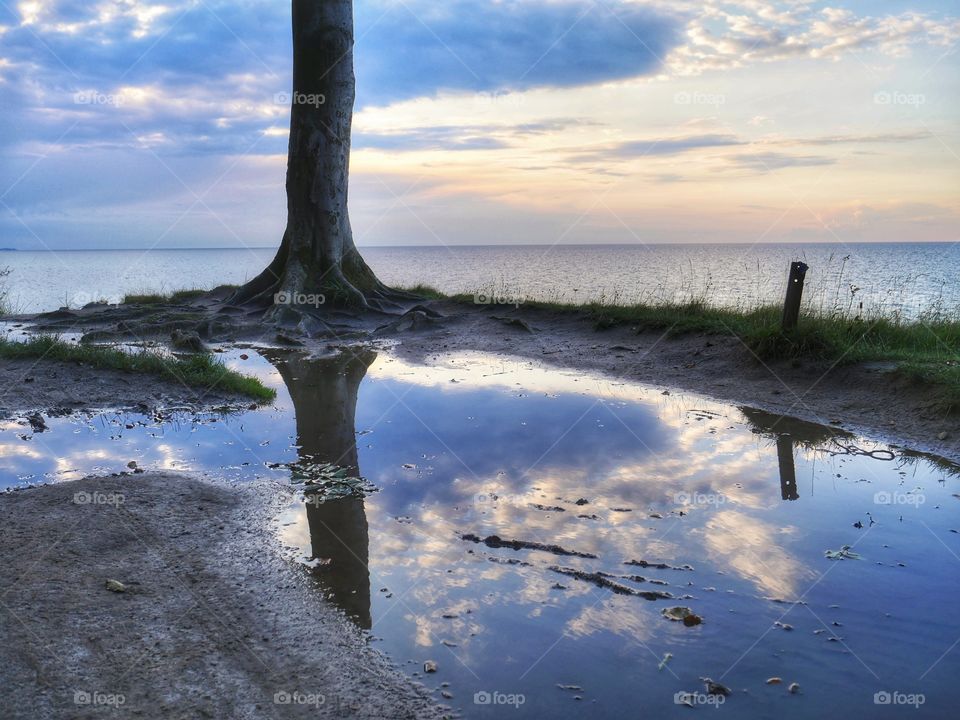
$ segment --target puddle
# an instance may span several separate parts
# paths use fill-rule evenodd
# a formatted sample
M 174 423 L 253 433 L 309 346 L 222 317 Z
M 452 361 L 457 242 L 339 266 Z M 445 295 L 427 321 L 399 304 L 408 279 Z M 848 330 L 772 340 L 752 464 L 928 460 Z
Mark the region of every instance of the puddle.
M 260 476 L 303 481 L 315 464 L 332 463 L 366 477 L 379 490 L 365 497 L 292 505 L 277 524 L 282 542 L 297 548 L 319 589 L 403 668 L 468 717 L 687 716 L 681 701 L 716 706 L 718 697 L 703 695 L 705 676 L 733 690 L 720 709 L 740 717 L 881 716 L 922 695 L 921 716 L 949 716 L 954 706 L 953 680 L 960 667 L 960 621 L 953 610 L 960 590 L 960 467 L 934 458 L 901 452 L 836 429 L 608 379 L 539 368 L 529 363 L 479 355 L 453 357 L 438 367 L 421 368 L 381 353 L 314 362 L 293 355 L 225 353 L 227 365 L 257 375 L 280 391 L 276 407 L 229 416 L 177 414 L 161 419 L 132 415 L 50 418 L 43 433 L 10 421 L 0 425 L 0 488 L 126 470 L 128 465 L 214 474 L 241 481 Z M 687 608 L 703 622 L 683 621 L 686 612 L 669 608 Z M 426 661 L 436 662 L 436 673 L 423 674 Z

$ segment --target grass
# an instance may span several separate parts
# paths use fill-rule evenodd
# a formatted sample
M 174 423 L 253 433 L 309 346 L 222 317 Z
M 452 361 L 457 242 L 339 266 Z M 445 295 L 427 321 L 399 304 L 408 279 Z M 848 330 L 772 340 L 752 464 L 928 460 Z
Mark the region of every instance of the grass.
M 52 336 L 41 336 L 22 342 L 0 339 L 0 359 L 46 359 L 87 364 L 95 368 L 154 375 L 190 386 L 240 394 L 259 400 L 272 401 L 276 395 L 274 390 L 265 386 L 257 378 L 246 376 L 228 369 L 220 362 L 205 354 L 192 355 L 186 358 L 169 358 L 147 351 L 131 353 L 110 347 L 71 344 Z
M 145 291 L 138 293 L 126 294 L 123 299 L 123 304 L 153 305 L 171 303 L 182 303 L 199 298 L 211 292 L 233 290 L 239 287 L 235 285 L 220 285 L 212 291 L 200 288 L 194 288 L 182 289 L 167 293 Z
M 544 310 L 584 313 L 601 329 L 626 325 L 640 332 L 646 330 L 667 332 L 671 335 L 699 334 L 736 336 L 762 360 L 819 359 L 842 365 L 871 361 L 896 363 L 900 375 L 910 380 L 942 387 L 944 405 L 953 412 L 960 411 L 960 318 L 935 311 L 912 322 L 898 318 L 870 318 L 852 317 L 842 312 L 802 314 L 797 329 L 786 333 L 781 330 L 781 307 L 763 306 L 751 309 L 719 308 L 702 301 L 623 305 L 593 302 L 580 305 L 561 302 L 523 301 L 524 305 Z M 408 291 L 430 298 L 445 298 L 458 302 L 475 302 L 472 295 L 447 296 L 432 287 L 420 285 Z

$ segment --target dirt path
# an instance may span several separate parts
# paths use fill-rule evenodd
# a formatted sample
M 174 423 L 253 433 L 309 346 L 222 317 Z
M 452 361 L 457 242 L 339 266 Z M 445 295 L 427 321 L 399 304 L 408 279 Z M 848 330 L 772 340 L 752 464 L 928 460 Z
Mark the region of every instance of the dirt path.
M 400 335 L 401 345 L 394 351 L 411 360 L 423 361 L 456 351 L 479 351 L 523 357 L 557 367 L 598 371 L 614 377 L 700 393 L 719 399 L 825 424 L 832 424 L 914 449 L 932 452 L 960 463 L 960 415 L 946 416 L 935 388 L 916 385 L 894 374 L 891 367 L 864 365 L 838 367 L 822 361 L 762 363 L 735 336 L 689 335 L 671 338 L 660 332 L 638 332 L 626 326 L 598 332 L 584 315 L 519 307 L 468 306 L 438 301 L 429 305 L 448 317 L 432 329 Z M 529 329 L 511 321 L 522 320 Z
M 265 483 L 223 488 L 169 473 L 87 479 L 0 495 L 0 558 L 0 716 L 13 719 L 115 717 L 164 718 L 297 718 L 301 717 L 438 718 L 444 714 L 423 692 L 388 666 L 344 617 L 318 598 L 307 576 L 283 556 L 268 526 L 286 495 L 278 487 Z M 105 585 L 110 578 L 124 583 L 126 592 L 111 592 Z

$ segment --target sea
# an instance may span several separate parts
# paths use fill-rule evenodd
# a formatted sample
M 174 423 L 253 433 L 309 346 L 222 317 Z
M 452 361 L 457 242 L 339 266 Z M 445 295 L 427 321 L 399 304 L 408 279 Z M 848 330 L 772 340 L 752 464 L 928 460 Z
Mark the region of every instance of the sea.
M 618 304 L 702 301 L 717 306 L 745 309 L 782 300 L 791 261 L 802 261 L 808 265 L 804 300 L 805 310 L 868 317 L 885 316 L 906 319 L 956 317 L 960 309 L 960 243 L 863 243 L 859 244 L 786 244 L 580 245 L 361 247 L 361 252 L 381 279 L 392 286 L 428 285 L 445 292 L 475 294 L 479 302 L 514 302 L 529 299 L 575 303 L 600 302 Z M 7 307 L 19 313 L 46 311 L 103 300 L 118 303 L 126 293 L 167 293 L 181 289 L 207 289 L 224 284 L 239 284 L 255 276 L 272 258 L 275 248 L 171 249 L 16 251 L 0 252 L 0 270 L 10 270 L 0 281 Z

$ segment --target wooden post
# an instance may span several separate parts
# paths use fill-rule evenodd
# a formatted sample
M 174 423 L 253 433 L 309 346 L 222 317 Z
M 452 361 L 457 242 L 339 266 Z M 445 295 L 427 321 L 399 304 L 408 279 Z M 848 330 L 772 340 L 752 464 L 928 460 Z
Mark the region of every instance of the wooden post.
M 791 262 L 782 321 L 782 331 L 788 331 L 796 327 L 798 322 L 805 276 L 809 266 L 802 262 Z

